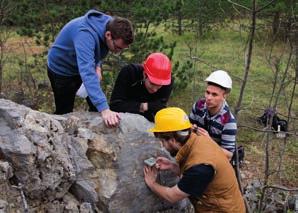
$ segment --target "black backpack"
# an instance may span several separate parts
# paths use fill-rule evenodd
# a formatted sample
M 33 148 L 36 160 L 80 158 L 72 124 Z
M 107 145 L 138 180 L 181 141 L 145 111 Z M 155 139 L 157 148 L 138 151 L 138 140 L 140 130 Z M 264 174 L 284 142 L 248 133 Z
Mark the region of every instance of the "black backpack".
M 262 125 L 265 127 L 266 127 L 270 119 L 272 118 L 272 123 L 271 128 L 275 130 L 276 131 L 278 131 L 278 126 L 280 127 L 280 131 L 282 131 L 287 132 L 288 128 L 288 122 L 286 120 L 282 119 L 280 119 L 277 115 L 276 111 L 271 108 L 267 108 L 266 110 L 265 108 L 263 115 L 257 118 L 257 121 Z
M 238 153 L 238 162 L 240 167 L 244 161 L 245 153 L 244 148 L 241 144 L 240 147 L 239 145 L 235 151 L 234 150 L 233 156 L 230 162 L 231 162 L 232 166 L 235 167 L 236 165 L 236 150 Z

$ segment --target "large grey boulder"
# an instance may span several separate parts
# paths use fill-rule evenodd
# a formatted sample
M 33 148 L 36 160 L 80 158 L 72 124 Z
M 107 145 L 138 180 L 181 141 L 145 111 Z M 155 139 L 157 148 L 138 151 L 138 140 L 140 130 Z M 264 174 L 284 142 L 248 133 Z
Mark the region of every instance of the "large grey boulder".
M 16 104 L 8 100 L 0 99 L 0 202 L 0 211 L 7 212 L 14 212 L 26 209 L 39 212 L 146 212 L 180 212 L 188 206 L 188 202 L 184 201 L 174 205 L 168 203 L 154 195 L 145 185 L 143 177 L 143 160 L 149 157 L 161 155 L 169 157 L 168 153 L 162 148 L 160 143 L 146 130 L 153 125 L 141 116 L 127 113 L 121 114 L 121 123 L 119 128 L 107 129 L 98 113 L 76 112 L 61 116 L 34 111 L 24 106 Z M 178 179 L 170 172 L 161 172 L 158 179 L 163 185 L 174 185 Z

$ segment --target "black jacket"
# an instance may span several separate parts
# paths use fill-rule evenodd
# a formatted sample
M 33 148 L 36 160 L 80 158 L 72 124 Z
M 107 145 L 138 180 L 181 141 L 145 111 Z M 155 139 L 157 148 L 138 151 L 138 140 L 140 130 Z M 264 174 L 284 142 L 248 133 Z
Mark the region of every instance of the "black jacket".
M 142 65 L 138 64 L 131 64 L 123 67 L 119 73 L 117 78 L 115 84 L 111 97 L 110 102 L 110 109 L 117 112 L 127 112 L 139 114 L 144 116 L 150 121 L 154 121 L 154 117 L 157 111 L 161 109 L 166 107 L 167 102 L 172 90 L 173 78 L 170 85 L 162 86 L 156 93 L 150 94 L 145 87 L 144 82 L 143 69 Z M 148 110 L 144 113 L 140 113 L 140 104 L 144 102 L 148 102 Z

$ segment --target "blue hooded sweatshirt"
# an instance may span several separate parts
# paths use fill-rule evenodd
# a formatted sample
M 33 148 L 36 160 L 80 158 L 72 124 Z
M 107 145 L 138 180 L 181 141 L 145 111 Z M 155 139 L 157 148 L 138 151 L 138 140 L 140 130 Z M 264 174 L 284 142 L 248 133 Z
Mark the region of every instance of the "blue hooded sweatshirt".
M 99 79 L 96 73 L 96 66 L 101 64 L 101 60 L 106 56 L 109 50 L 105 42 L 106 24 L 113 18 L 95 10 L 90 10 L 83 16 L 72 20 L 65 25 L 58 35 L 48 54 L 48 66 L 54 73 L 65 76 L 73 76 L 80 75 L 89 97 L 99 112 L 109 108 L 106 97 L 101 88 Z

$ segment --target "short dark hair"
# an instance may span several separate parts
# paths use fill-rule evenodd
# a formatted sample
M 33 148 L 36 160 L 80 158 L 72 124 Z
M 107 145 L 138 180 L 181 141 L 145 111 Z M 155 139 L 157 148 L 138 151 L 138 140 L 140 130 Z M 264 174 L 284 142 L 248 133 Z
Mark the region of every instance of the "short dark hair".
M 128 19 L 116 16 L 112 18 L 107 25 L 106 30 L 106 31 L 110 31 L 113 39 L 122 39 L 126 45 L 132 44 L 134 40 L 134 36 L 132 24 Z
M 184 145 L 189 138 L 191 133 L 191 129 L 189 127 L 188 129 L 180 130 L 181 131 L 164 132 L 156 132 L 154 133 L 155 137 L 166 140 L 167 141 L 171 139 L 172 138 L 176 139 L 175 140 L 183 145 Z
M 226 92 L 224 93 L 229 93 L 231 90 L 232 89 L 226 88 L 218 84 L 211 82 L 207 82 L 207 85 L 212 85 L 220 88 L 224 90 Z

